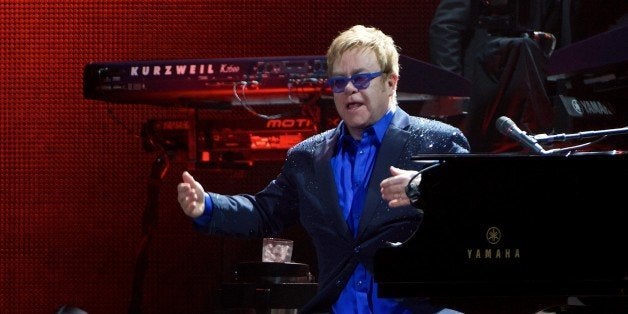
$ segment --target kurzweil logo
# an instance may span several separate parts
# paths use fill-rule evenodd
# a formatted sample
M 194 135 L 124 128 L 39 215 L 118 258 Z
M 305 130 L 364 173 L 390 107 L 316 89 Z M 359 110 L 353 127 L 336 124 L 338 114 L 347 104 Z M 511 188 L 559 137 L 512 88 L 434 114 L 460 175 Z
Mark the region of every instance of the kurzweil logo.
M 214 64 L 180 64 L 178 65 L 163 65 L 131 66 L 130 71 L 130 76 L 169 76 L 192 75 L 200 75 L 215 74 Z M 236 74 L 240 72 L 240 66 L 233 64 L 224 63 L 226 64 L 220 64 L 218 68 L 218 73 L 223 74 Z
M 504 260 L 517 260 L 521 257 L 519 248 L 504 248 L 496 247 L 502 240 L 503 235 L 500 229 L 496 227 L 489 227 L 486 232 L 486 239 L 488 246 L 483 248 L 467 248 L 467 259 L 477 261 Z

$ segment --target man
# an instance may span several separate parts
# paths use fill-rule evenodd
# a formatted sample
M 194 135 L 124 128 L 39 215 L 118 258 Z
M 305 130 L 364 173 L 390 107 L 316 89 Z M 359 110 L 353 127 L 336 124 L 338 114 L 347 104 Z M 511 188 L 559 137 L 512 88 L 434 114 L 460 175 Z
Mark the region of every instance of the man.
M 405 189 L 411 179 L 417 172 L 419 166 L 411 160 L 412 155 L 430 153 L 465 153 L 469 151 L 468 141 L 458 129 L 440 122 L 410 116 L 397 106 L 396 91 L 399 75 L 398 51 L 392 39 L 377 29 L 358 25 L 341 33 L 332 43 L 327 52 L 328 82 L 333 91 L 335 106 L 341 120 L 337 127 L 307 139 L 290 149 L 285 163 L 279 175 L 261 191 L 254 195 L 223 195 L 205 192 L 200 184 L 187 172 L 183 172 L 183 182 L 178 185 L 178 199 L 185 213 L 193 218 L 198 228 L 208 233 L 253 237 L 274 235 L 291 224 L 300 223 L 310 236 L 317 252 L 319 289 L 317 295 L 303 308 L 301 312 L 368 313 L 400 313 L 435 312 L 425 299 L 413 303 L 377 297 L 377 285 L 373 280 L 373 257 L 376 251 L 390 242 L 403 242 L 413 235 L 422 219 L 422 211 L 411 206 Z
M 429 29 L 430 62 L 445 69 L 464 76 L 472 82 L 472 92 L 466 109 L 468 113 L 463 130 L 475 152 L 505 152 L 522 150 L 519 144 L 501 134 L 495 127 L 495 121 L 501 116 L 507 116 L 528 133 L 551 133 L 554 122 L 553 106 L 547 92 L 545 66 L 556 42 L 556 36 L 562 42 L 569 41 L 571 25 L 563 17 L 561 1 L 527 0 L 442 0 L 437 8 Z

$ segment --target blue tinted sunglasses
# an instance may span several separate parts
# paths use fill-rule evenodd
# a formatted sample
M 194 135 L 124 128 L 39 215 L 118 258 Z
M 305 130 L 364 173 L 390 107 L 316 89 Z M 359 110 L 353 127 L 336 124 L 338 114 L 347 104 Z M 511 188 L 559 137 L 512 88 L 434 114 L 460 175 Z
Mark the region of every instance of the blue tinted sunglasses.
M 332 77 L 328 79 L 328 83 L 331 87 L 334 93 L 341 93 L 345 91 L 345 89 L 350 81 L 358 90 L 362 90 L 368 88 L 371 80 L 382 75 L 382 71 L 377 72 L 367 73 L 363 73 L 355 74 L 350 77 L 344 77 L 340 76 Z

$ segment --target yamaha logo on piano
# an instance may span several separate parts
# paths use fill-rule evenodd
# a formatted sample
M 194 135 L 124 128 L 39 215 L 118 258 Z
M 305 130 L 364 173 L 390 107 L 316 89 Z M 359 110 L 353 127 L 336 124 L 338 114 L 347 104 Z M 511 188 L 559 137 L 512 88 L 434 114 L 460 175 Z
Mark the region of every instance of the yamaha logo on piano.
M 492 226 L 487 229 L 485 235 L 487 246 L 482 248 L 466 248 L 466 260 L 470 261 L 485 262 L 514 261 L 518 261 L 521 256 L 520 248 L 507 248 L 502 245 L 503 234 L 500 228 Z
M 489 243 L 494 245 L 498 243 L 501 239 L 502 236 L 501 231 L 499 228 L 495 227 L 491 227 L 487 230 L 486 234 L 486 238 Z

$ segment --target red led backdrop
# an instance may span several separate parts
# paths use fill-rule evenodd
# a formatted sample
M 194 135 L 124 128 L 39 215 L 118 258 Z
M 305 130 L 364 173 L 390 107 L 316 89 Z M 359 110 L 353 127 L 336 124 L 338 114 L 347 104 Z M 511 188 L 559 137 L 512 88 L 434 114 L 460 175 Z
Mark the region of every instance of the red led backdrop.
M 141 307 L 145 313 L 211 312 L 217 305 L 216 293 L 221 282 L 230 279 L 234 263 L 259 258 L 261 241 L 202 236 L 196 233 L 178 207 L 175 198 L 176 185 L 186 164 L 173 161 L 161 185 L 149 187 L 149 175 L 158 155 L 143 148 L 140 136 L 141 127 L 150 119 L 174 119 L 187 117 L 185 109 L 135 104 L 113 104 L 83 99 L 83 68 L 89 61 L 117 61 L 163 59 L 251 57 L 324 54 L 327 45 L 338 32 L 354 24 L 374 25 L 393 35 L 405 55 L 427 60 L 427 27 L 437 1 L 246 1 L 137 1 L 115 0 L 91 2 L 66 0 L 50 2 L 4 0 L 0 5 L 0 308 L 3 313 L 51 313 L 61 305 L 72 304 L 93 313 L 121 313 L 127 311 L 132 297 L 136 258 L 142 236 L 143 214 L 150 209 L 157 216 L 142 284 Z M 223 193 L 254 192 L 272 178 L 280 166 L 278 162 L 245 170 L 231 169 L 194 171 L 208 189 Z M 294 261 L 312 264 L 313 258 L 306 237 L 296 230 L 290 235 L 297 240 Z M 233 115 L 227 111 L 216 115 Z

